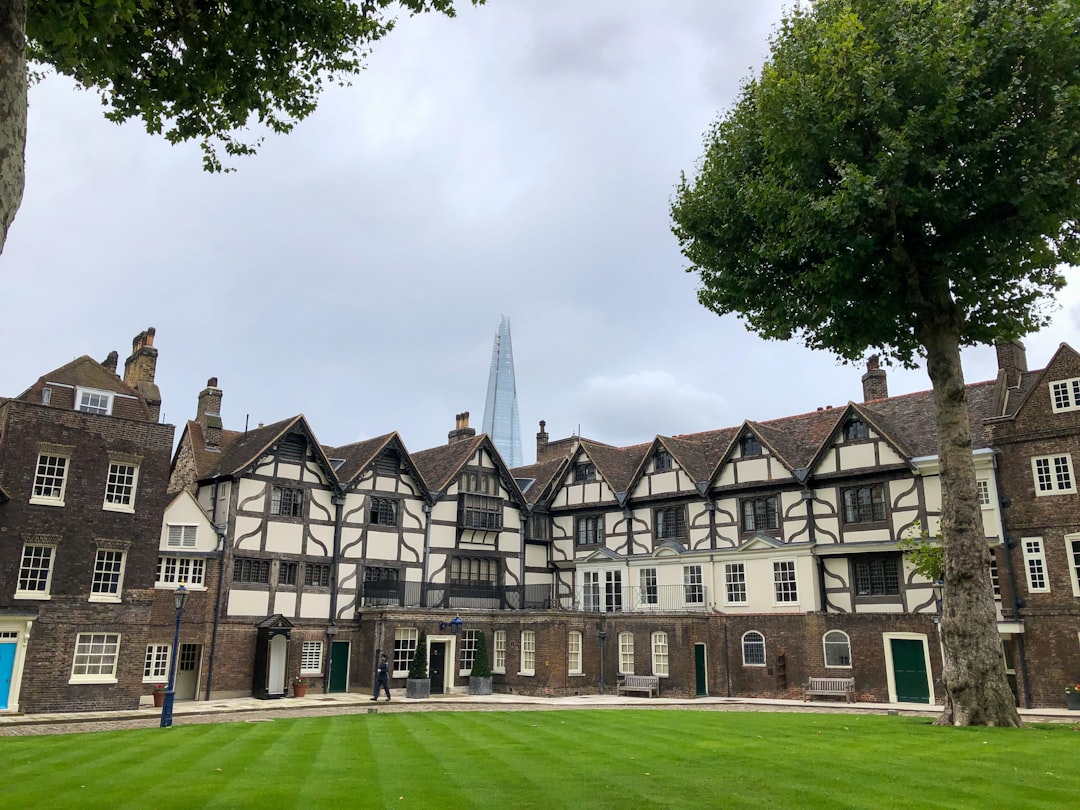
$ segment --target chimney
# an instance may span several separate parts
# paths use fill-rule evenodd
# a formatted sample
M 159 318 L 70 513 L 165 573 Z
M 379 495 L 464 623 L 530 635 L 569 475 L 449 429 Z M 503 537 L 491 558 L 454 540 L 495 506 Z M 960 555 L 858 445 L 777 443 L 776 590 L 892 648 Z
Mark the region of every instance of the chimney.
M 546 431 L 546 424 L 545 420 L 539 420 L 539 430 L 536 436 L 536 461 L 538 463 L 545 458 L 550 435 Z
M 112 350 L 101 364 L 104 368 L 115 374 L 118 363 L 118 353 Z
M 862 377 L 862 381 L 864 402 L 888 398 L 886 372 L 879 365 L 879 355 L 875 354 L 869 357 L 867 363 L 867 371 Z
M 1019 340 L 1011 341 L 995 341 L 995 346 L 999 371 L 1004 373 L 1006 387 L 1015 389 L 1020 383 L 1021 375 L 1028 371 L 1025 345 Z
M 469 417 L 470 415 L 467 411 L 456 415 L 456 428 L 448 433 L 448 444 L 452 444 L 472 438 L 476 433 L 475 429 L 469 427 Z
M 197 413 L 195 421 L 203 428 L 204 437 L 207 448 L 220 448 L 222 427 L 222 421 L 220 415 L 222 396 L 222 392 L 218 385 L 217 377 L 210 377 L 207 382 L 207 386 L 198 396 L 198 402 Z
M 151 417 L 155 422 L 159 420 L 161 401 L 160 391 L 154 382 L 158 352 L 153 343 L 156 332 L 155 328 L 151 327 L 136 336 L 133 340 L 132 353 L 125 363 L 124 382 L 139 392 L 150 410 Z

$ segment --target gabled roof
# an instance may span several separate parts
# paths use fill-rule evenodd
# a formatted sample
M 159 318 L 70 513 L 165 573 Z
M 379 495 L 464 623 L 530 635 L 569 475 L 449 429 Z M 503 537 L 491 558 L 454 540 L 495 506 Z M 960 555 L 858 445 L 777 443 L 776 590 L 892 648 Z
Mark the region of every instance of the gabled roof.
M 43 375 L 34 384 L 14 399 L 42 405 L 42 391 L 52 383 L 67 386 L 91 388 L 125 396 L 121 400 L 114 400 L 113 416 L 144 421 L 152 421 L 145 399 L 137 389 L 125 383 L 118 375 L 87 355 L 83 355 L 58 368 Z M 56 407 L 74 408 L 73 394 L 67 397 L 54 389 L 51 404 Z
M 482 445 L 486 435 L 482 434 L 465 440 L 438 446 L 412 454 L 412 459 L 431 491 L 445 493 L 449 485 L 467 462 Z
M 764 531 L 759 530 L 749 537 L 744 540 L 734 549 L 741 552 L 759 550 L 769 550 L 781 548 L 790 547 L 791 544 L 785 544 L 780 540 L 768 534 Z
M 1067 343 L 1061 343 L 1044 368 L 1037 370 L 1021 373 L 1020 383 L 1017 389 L 1010 390 L 1008 398 L 1005 404 L 1006 412 L 1000 416 L 1007 419 L 1014 419 L 1030 398 L 1035 390 L 1042 387 L 1047 381 L 1048 376 L 1063 354 L 1069 354 L 1076 358 L 1077 352 Z
M 633 480 L 635 472 L 652 446 L 650 443 L 636 445 L 624 448 L 620 448 L 586 439 L 581 439 L 579 453 L 584 452 L 596 467 L 598 472 L 614 493 L 627 493 Z
M 336 448 L 322 448 L 329 458 L 342 459 L 343 463 L 336 470 L 337 479 L 347 484 L 352 483 L 367 470 L 376 459 L 388 450 L 396 451 L 402 463 L 421 487 L 426 487 L 424 478 L 397 432 L 387 434 Z
M 526 502 L 530 504 L 538 504 L 550 498 L 550 492 L 561 480 L 563 470 L 569 466 L 569 458 L 559 457 L 530 465 L 511 470 L 515 480 L 530 479 L 534 482 L 523 493 Z
M 190 419 L 185 426 L 172 461 L 172 467 L 175 467 L 177 458 L 186 442 L 190 447 L 195 468 L 195 475 L 194 480 L 198 481 L 210 478 L 222 459 L 222 454 L 227 451 L 236 440 L 244 435 L 243 432 L 222 429 L 219 447 L 208 449 L 202 425 L 198 422 Z
M 894 436 L 895 428 L 889 425 L 885 419 L 867 409 L 865 405 L 849 402 L 847 406 L 828 410 L 824 413 L 836 414 L 835 423 L 830 431 L 824 436 L 813 455 L 803 466 L 811 472 L 818 464 L 824 455 L 835 443 L 850 418 L 857 417 L 876 432 L 898 455 L 907 459 L 912 457 L 910 450 L 900 439 Z
M 659 437 L 683 469 L 687 471 L 695 482 L 710 481 L 722 460 L 739 432 L 739 428 L 731 427 L 723 429 L 708 431 L 692 434 L 684 434 L 671 437 Z
M 827 409 L 755 424 L 760 435 L 767 438 L 769 447 L 791 473 L 801 468 L 809 468 L 821 447 L 829 441 L 841 424 L 846 414 L 846 409 Z
M 249 469 L 263 456 L 272 450 L 278 441 L 288 433 L 300 433 L 306 437 L 318 463 L 323 469 L 329 481 L 335 481 L 336 477 L 330 462 L 303 415 L 297 415 L 272 424 L 259 427 L 241 434 L 232 431 L 227 447 L 223 435 L 222 449 L 215 464 L 198 476 L 198 480 L 216 476 L 227 477 L 240 475 Z

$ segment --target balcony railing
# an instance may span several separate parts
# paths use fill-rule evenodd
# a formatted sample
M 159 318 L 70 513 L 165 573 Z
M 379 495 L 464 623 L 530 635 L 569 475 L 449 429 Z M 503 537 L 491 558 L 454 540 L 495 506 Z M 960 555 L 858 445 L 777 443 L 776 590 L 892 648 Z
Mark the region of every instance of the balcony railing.
M 417 582 L 365 582 L 362 587 L 359 604 L 363 607 L 414 607 L 504 610 L 540 610 L 555 608 L 551 584 L 537 584 L 513 587 L 489 586 L 475 583 L 467 584 L 424 584 Z
M 574 610 L 589 612 L 619 612 L 642 613 L 704 611 L 708 604 L 707 588 L 703 585 L 662 585 L 645 588 L 633 586 L 625 586 L 619 589 L 607 589 L 602 585 L 598 587 L 581 586 L 575 594 Z

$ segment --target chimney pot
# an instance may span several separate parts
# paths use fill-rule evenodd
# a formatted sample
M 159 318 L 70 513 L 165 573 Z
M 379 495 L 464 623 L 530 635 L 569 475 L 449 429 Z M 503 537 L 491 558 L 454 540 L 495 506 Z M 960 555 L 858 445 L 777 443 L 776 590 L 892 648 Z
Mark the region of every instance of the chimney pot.
M 1019 386 L 1022 374 L 1027 372 L 1026 348 L 1020 340 L 1011 341 L 995 341 L 999 373 L 1004 373 L 1006 386 L 1010 388 L 1015 388 Z
M 862 376 L 863 396 L 863 402 L 888 398 L 887 379 L 886 372 L 880 368 L 880 358 L 879 354 L 872 354 L 867 361 L 867 372 Z
M 102 363 L 102 366 L 115 374 L 116 372 L 118 361 L 118 353 L 115 351 L 110 351 L 105 359 Z

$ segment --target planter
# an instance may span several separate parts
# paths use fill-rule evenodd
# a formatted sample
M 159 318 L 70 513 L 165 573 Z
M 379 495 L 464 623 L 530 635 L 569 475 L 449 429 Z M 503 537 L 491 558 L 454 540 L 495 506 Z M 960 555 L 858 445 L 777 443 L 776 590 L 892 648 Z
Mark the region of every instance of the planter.
M 472 676 L 469 680 L 469 695 L 492 695 L 492 677 L 486 677 Z
M 407 679 L 406 684 L 406 698 L 415 699 L 426 699 L 430 697 L 430 679 Z
M 155 708 L 162 708 L 164 704 L 165 692 L 161 691 L 155 691 L 153 694 L 153 704 Z
M 294 697 L 300 698 L 305 697 L 308 687 L 306 684 L 302 685 L 298 684 L 293 684 L 293 691 Z
M 1080 693 L 1066 693 L 1066 705 L 1067 709 L 1075 711 L 1080 711 Z

